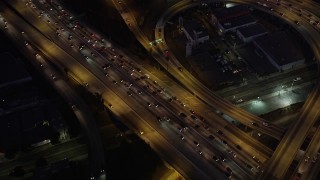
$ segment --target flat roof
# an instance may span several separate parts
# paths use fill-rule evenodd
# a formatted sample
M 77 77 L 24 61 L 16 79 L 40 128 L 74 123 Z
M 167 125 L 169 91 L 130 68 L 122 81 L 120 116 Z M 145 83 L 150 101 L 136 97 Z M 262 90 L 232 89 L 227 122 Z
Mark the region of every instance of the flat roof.
M 242 27 L 238 29 L 239 33 L 241 33 L 245 38 L 261 34 L 266 33 L 267 33 L 267 31 L 265 27 L 263 25 L 259 24 L 252 24 L 254 25 L 250 25 L 246 27 Z
M 190 36 L 194 36 L 194 30 L 198 35 L 199 38 L 203 37 L 208 36 L 208 34 L 198 21 L 191 19 L 193 20 L 184 20 L 183 22 L 183 26 L 187 32 L 188 32 Z
M 240 16 L 245 15 L 250 13 L 250 12 L 249 8 L 245 5 L 236 5 L 238 6 L 234 6 L 227 8 L 223 8 L 215 10 L 214 14 L 219 21 L 222 21 L 226 20 Z
M 26 69 L 22 67 L 22 63 L 18 62 L 10 53 L 2 53 L 4 54 L 0 54 L 0 88 L 11 84 L 16 83 L 20 81 L 25 81 L 32 80 L 31 76 L 29 74 L 26 70 Z
M 286 33 L 282 31 L 279 31 L 265 36 L 261 36 L 257 38 L 254 40 L 257 45 L 271 56 L 277 64 L 281 66 L 287 64 L 304 59 L 304 57 L 301 52 L 297 50 L 297 49 L 293 44 L 292 40 L 288 37 Z
M 221 23 L 221 25 L 224 29 L 228 29 L 240 26 L 251 23 L 256 22 L 256 19 L 251 15 L 245 15 L 247 16 L 243 16 L 236 18 L 232 19 L 228 21 Z

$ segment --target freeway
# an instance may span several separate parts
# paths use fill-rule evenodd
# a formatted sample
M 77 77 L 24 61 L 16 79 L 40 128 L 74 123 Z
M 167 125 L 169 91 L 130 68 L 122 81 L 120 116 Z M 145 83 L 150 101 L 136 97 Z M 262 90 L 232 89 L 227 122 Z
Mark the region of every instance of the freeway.
M 66 32 L 67 27 L 63 28 L 66 30 L 64 30 L 60 27 L 59 26 L 59 31 L 57 30 L 56 32 L 56 27 L 52 27 L 53 31 L 49 28 L 40 23 L 37 18 L 33 18 L 31 22 L 35 23 L 35 26 L 40 25 L 39 29 L 41 29 L 44 33 L 42 34 L 44 34 L 52 40 L 55 40 L 54 33 L 58 33 L 59 38 L 60 37 L 65 37 L 62 39 L 66 42 L 71 43 L 71 45 L 73 45 L 72 49 L 74 50 L 76 45 L 80 43 L 81 42 L 77 42 L 72 38 L 71 37 L 70 32 Z M 96 69 L 97 67 L 96 65 L 92 65 L 94 63 L 90 60 L 94 59 L 99 60 L 98 57 L 97 57 L 92 54 L 94 52 L 88 53 L 88 50 L 84 49 L 82 52 L 89 65 L 91 65 Z M 258 142 L 251 141 L 248 141 L 250 139 L 247 135 L 241 142 L 243 150 L 248 150 L 247 146 L 245 145 L 249 142 L 251 142 L 249 146 L 257 146 Z M 258 153 L 259 154 L 253 153 L 249 153 L 249 157 L 257 157 L 259 158 L 258 162 L 263 162 L 265 161 L 267 157 L 262 154 Z M 58 24 L 55 22 L 57 19 L 53 20 L 54 14 L 49 15 L 51 16 L 50 20 L 49 21 L 48 15 L 42 15 L 46 18 L 44 18 L 49 24 L 49 26 L 54 26 L 53 23 L 49 23 L 50 21 L 55 23 L 56 26 Z M 111 72 L 109 70 L 107 75 L 109 76 L 107 77 L 113 77 L 113 82 L 117 82 L 118 79 L 121 79 L 120 77 L 114 78 L 116 75 Z M 235 134 L 239 135 L 239 132 L 233 128 L 229 126 L 225 128 L 228 129 L 232 129 L 229 131 L 233 131 L 233 134 Z M 89 41 L 89 37 L 82 34 L 83 35 L 78 35 L 81 37 Z M 30 14 L 24 14 L 24 17 L 29 17 L 26 19 L 32 19 L 32 15 L 30 18 Z M 219 136 L 218 131 L 219 133 L 219 129 L 217 129 L 215 133 L 212 133 L 217 137 Z M 269 148 L 263 148 L 263 147 L 260 143 L 260 149 L 265 151 Z M 35 9 L 34 13 L 36 14 L 40 14 L 43 12 L 37 12 Z M 228 137 L 232 136 L 231 135 L 223 131 L 226 135 Z M 221 139 L 220 137 L 221 142 L 225 142 L 226 138 Z M 261 165 L 254 164 L 253 167 L 257 167 Z M 98 67 L 104 66 L 102 61 L 101 63 L 103 64 L 98 65 Z M 70 47 L 65 47 L 65 45 L 60 45 L 67 49 Z M 115 50 L 110 50 L 113 52 L 109 52 L 115 54 Z M 268 151 L 265 153 L 270 155 L 270 149 L 268 153 Z M 82 58 L 76 55 L 74 55 L 80 59 L 83 59 Z M 122 63 L 121 67 L 124 68 L 124 63 Z M 92 45 L 86 43 L 86 46 L 90 46 Z M 78 63 L 84 64 L 82 60 Z M 251 163 L 257 163 L 251 160 L 250 164 Z M 113 66 L 117 66 L 117 64 L 113 63 Z M 237 139 L 234 135 L 232 139 Z M 21 10 L 24 8 L 15 8 Z M 89 83 L 91 85 L 88 87 L 92 87 L 92 83 Z M 118 59 L 118 57 L 114 57 L 112 58 Z M 81 51 L 81 49 L 83 45 L 81 45 L 80 49 Z M 239 141 L 235 140 L 237 143 L 239 143 Z M 92 33 L 86 33 L 91 35 Z M 148 103 L 151 100 L 147 100 Z M 64 22 L 68 22 L 63 20 L 62 20 Z M 75 37 L 77 36 L 75 35 L 72 36 Z M 132 76 L 131 74 L 135 74 L 133 73 L 129 74 Z M 125 77 L 121 77 L 124 79 L 125 79 Z M 229 142 L 229 147 L 231 143 Z M 69 15 L 65 15 L 68 16 L 69 19 Z M 83 82 L 87 82 L 89 81 L 85 81 Z M 145 112 L 141 112 L 139 113 L 143 113 Z M 222 124 L 224 123 L 220 123 L 218 124 Z M 140 91 L 141 93 L 141 90 L 137 90 Z M 60 42 L 55 42 L 58 43 Z M 91 55 L 90 57 L 88 56 Z M 108 57 L 111 58 L 113 57 Z
M 265 176 L 265 174 L 278 174 L 274 177 L 279 178 L 283 177 L 286 170 L 291 163 L 294 157 L 294 155 L 297 151 L 305 138 L 305 136 L 309 129 L 314 123 L 317 117 L 319 107 L 316 104 L 318 97 L 319 91 L 318 93 L 317 89 L 312 92 L 307 101 L 305 107 L 304 105 L 304 110 L 301 114 L 296 124 L 292 127 L 290 129 L 283 138 L 277 150 L 278 151 L 282 150 L 282 152 L 274 152 L 274 159 L 282 159 L 282 162 L 285 162 L 287 164 L 280 163 L 275 160 L 269 160 L 272 165 L 268 166 L 261 177 Z M 155 32 L 155 39 L 160 39 L 164 40 L 163 36 L 164 31 L 164 17 L 168 17 L 170 15 L 165 15 L 160 19 Z M 168 48 L 161 42 L 160 47 L 164 46 L 159 54 Z M 276 12 L 285 12 L 291 9 L 287 7 L 279 11 Z M 318 49 L 317 45 L 313 45 L 312 47 L 315 52 L 318 52 L 317 49 Z M 310 34 L 313 34 L 313 27 L 308 28 Z M 179 6 L 181 6 L 178 2 L 176 7 L 172 6 L 175 10 Z M 251 2 L 240 1 L 240 3 L 248 3 L 255 4 Z M 309 44 L 314 44 L 314 41 L 308 40 Z M 290 19 L 291 24 L 293 24 L 292 21 L 296 19 Z M 289 149 L 294 149 L 288 154 Z M 304 29 L 299 26 L 298 30 Z M 317 53 L 316 54 L 316 59 L 319 59 Z M 307 123 L 302 120 L 308 119 Z M 271 178 L 268 175 L 266 179 Z M 159 36 L 159 32 L 163 35 Z M 165 63 L 161 64 L 165 67 L 167 65 L 163 65 Z M 298 19 L 297 14 L 295 18 Z M 288 12 L 283 14 L 289 14 Z M 175 62 L 176 66 L 177 64 L 176 60 Z M 300 140 L 296 140 L 297 137 Z M 276 166 L 273 169 L 272 166 Z M 189 84 L 186 86 L 189 87 Z M 229 113 L 225 113 L 229 115 Z M 237 111 L 236 117 L 238 113 Z M 305 35 L 304 33 L 301 34 Z M 189 1 L 186 2 L 189 3 Z M 292 140 L 295 139 L 295 141 Z
M 299 178 L 308 179 L 312 179 L 312 177 L 317 177 L 319 171 L 318 167 L 319 167 L 316 163 L 320 162 L 318 160 L 318 159 L 320 156 L 319 150 L 320 148 L 320 143 L 319 145 L 320 137 L 320 127 L 318 126 L 312 139 L 307 148 L 304 152 L 304 154 L 300 157 L 299 161 L 300 161 L 291 176 L 291 179 L 294 179 L 295 177 Z
M 74 42 L 73 40 L 69 40 L 69 39 L 64 41 L 69 42 L 73 42 L 71 43 L 76 44 L 80 42 Z M 113 73 L 109 71 L 108 75 L 111 77 L 113 77 L 116 75 L 114 74 Z M 41 26 L 42 30 L 45 29 L 45 31 L 48 31 L 51 30 L 46 27 Z M 65 32 L 67 30 L 64 30 L 63 34 L 61 31 L 61 36 L 59 37 L 66 35 L 64 34 L 69 34 Z M 52 40 L 53 35 L 51 34 L 43 33 L 47 35 L 47 37 L 51 37 Z M 84 58 L 89 61 L 90 63 L 91 61 L 90 62 L 89 60 L 94 57 L 90 57 L 89 59 L 89 57 L 88 56 Z M 28 19 L 30 19 L 32 18 L 27 16 L 29 15 L 24 15 L 24 17 L 28 17 Z M 244 145 L 243 148 L 243 149 L 247 149 Z M 37 20 L 34 20 L 34 22 L 37 22 Z M 113 53 L 116 50 L 112 50 Z M 142 115 L 145 112 L 141 112 Z M 242 144 L 243 144 L 247 142 L 242 142 Z M 262 160 L 265 158 L 259 158 Z M 19 9 L 24 9 L 22 8 L 16 8 Z M 92 86 L 90 82 L 89 85 L 90 83 L 90 87 Z M 116 82 L 116 80 L 112 80 L 115 82 Z M 69 47 L 65 47 L 66 49 Z M 251 144 L 255 144 L 254 142 Z M 70 35 L 68 35 L 69 37 L 70 38 Z M 100 66 L 102 66 L 101 63 Z M 115 66 L 115 64 L 112 65 Z M 53 16 L 52 14 L 51 17 Z M 28 34 L 30 33 L 25 33 Z M 85 51 L 87 50 L 82 50 Z M 144 103 L 139 103 L 142 104 Z M 260 148 L 263 149 L 265 148 Z M 84 36 L 83 38 L 85 38 Z M 80 57 L 79 59 L 81 59 Z M 96 59 L 98 59 L 97 57 Z M 120 79 L 119 77 L 118 79 Z M 88 82 L 87 80 L 86 82 Z M 46 20 L 47 22 L 47 19 Z
M 146 119 L 154 125 L 159 126 L 157 122 L 152 119 L 155 119 L 154 114 L 149 111 L 147 106 L 142 103 L 136 102 L 128 98 L 127 90 L 121 84 L 121 89 L 119 89 L 119 83 L 114 83 L 106 78 L 105 74 L 99 71 L 96 72 L 96 77 L 92 75 L 89 71 L 84 69 L 80 64 L 79 61 L 83 62 L 83 57 L 77 57 L 80 61 L 74 60 L 73 57 L 67 54 L 48 40 L 40 35 L 39 33 L 31 28 L 25 23 L 6 9 L 4 15 L 15 26 L 19 29 L 23 29 L 25 34 L 28 38 L 29 43 L 36 44 L 39 48 L 44 50 L 42 52 L 54 57 L 54 60 L 56 64 L 63 64 L 71 71 L 78 76 L 80 80 L 88 83 L 83 84 L 92 92 L 100 92 L 105 99 L 108 105 L 111 103 L 110 109 L 120 117 L 122 117 L 129 121 L 124 123 L 144 136 L 150 143 L 151 146 L 156 147 L 162 146 L 155 151 L 161 150 L 159 154 L 166 154 L 164 158 L 173 164 L 178 164 L 176 169 L 183 169 L 184 172 L 190 172 L 191 168 L 193 171 L 190 173 L 182 173 L 186 177 L 201 177 L 201 179 L 211 179 L 202 172 L 204 171 L 212 177 L 213 176 L 219 177 L 219 173 L 204 161 L 201 156 L 194 152 L 192 148 L 186 148 L 180 141 L 177 135 L 173 136 L 170 134 L 163 134 L 172 142 L 168 143 L 165 139 L 162 140 L 163 137 L 157 133 L 152 133 L 166 130 L 160 129 L 157 131 L 151 129 L 149 124 L 144 122 L 142 119 Z M 53 37 L 56 31 L 52 31 L 51 34 L 45 35 L 48 37 Z M 101 81 L 109 85 L 107 86 L 101 84 Z M 67 50 L 69 46 L 62 46 Z M 134 107 L 134 110 L 130 110 L 130 107 Z M 179 151 L 174 148 L 179 147 Z M 154 140 L 150 142 L 149 138 Z M 186 157 L 187 155 L 190 160 L 189 161 Z M 193 163 L 197 163 L 196 167 Z M 76 56 L 76 53 L 71 55 Z M 200 170 L 197 166 L 198 166 L 202 169 Z M 118 96 L 122 97 L 121 100 Z M 109 90 L 110 87 L 113 90 Z M 154 135 L 157 138 L 153 138 Z M 177 161 L 176 157 L 179 157 Z M 128 110 L 127 112 L 123 110 Z
M 121 91 L 122 95 L 120 96 L 126 96 L 127 91 L 126 91 L 122 89 Z M 163 104 L 163 102 L 155 99 L 144 99 L 148 101 L 154 100 L 160 103 L 161 104 Z M 85 81 L 90 83 L 89 87 L 95 86 L 95 84 L 90 82 L 92 80 Z M 85 57 L 87 60 L 94 59 L 94 57 L 90 57 L 87 56 Z M 56 37 L 54 35 L 54 32 L 50 32 L 53 33 L 48 36 L 52 37 Z M 219 137 L 220 136 L 218 132 L 217 131 L 214 135 Z M 157 113 L 152 113 L 151 113 L 154 119 L 154 115 L 155 117 Z M 197 138 L 201 139 L 202 137 L 202 135 L 199 136 L 197 135 L 196 134 Z M 104 89 L 104 88 L 99 87 L 101 88 L 98 88 L 98 91 Z M 112 73 L 110 73 L 110 75 L 115 76 L 117 75 Z M 112 108 L 114 111 L 116 106 L 115 106 L 113 102 L 113 104 L 114 108 Z M 65 42 L 69 42 L 69 40 L 64 39 Z M 139 112 L 139 116 L 140 114 L 141 113 L 146 113 L 145 111 L 143 112 Z M 80 59 L 84 57 L 75 56 L 78 57 Z M 158 113 L 166 113 L 161 111 L 160 111 Z M 205 153 L 208 151 L 206 150 L 202 151 Z M 117 80 L 122 79 L 118 77 L 117 77 Z M 145 101 L 139 101 L 138 102 L 142 103 Z M 70 47 L 65 47 L 65 46 L 63 47 L 67 49 Z M 203 142 L 200 144 L 204 144 L 207 142 Z M 142 107 L 142 109 L 145 108 L 149 108 L 147 107 Z M 180 106 L 180 111 L 182 111 L 182 109 Z M 301 119 L 306 117 L 304 117 L 302 115 Z M 174 90 L 170 90 L 172 91 L 176 91 L 175 88 Z M 125 78 L 127 77 L 121 76 L 123 78 Z M 140 93 L 136 94 L 134 95 L 136 96 Z M 135 106 L 135 104 L 132 104 L 132 106 Z M 156 106 L 154 103 L 152 106 Z M 150 111 L 148 110 L 146 111 L 150 113 Z M 227 135 L 228 138 L 231 135 Z M 151 83 L 147 84 L 150 86 Z M 136 101 L 139 99 L 135 98 Z M 132 24 L 130 26 L 132 29 Z M 129 66 L 125 66 L 128 68 L 129 68 Z M 190 144 L 189 142 L 189 146 L 191 146 Z M 95 88 L 94 93 L 96 90 Z M 194 134 L 192 137 L 195 136 Z M 97 66 L 94 67 L 97 68 Z M 122 73 L 124 73 L 123 70 Z M 183 111 L 186 112 L 186 110 Z M 312 121 L 312 120 L 313 119 L 309 120 Z M 189 136 L 188 140 L 190 138 Z M 132 21 L 131 18 L 130 20 Z M 91 54 L 86 54 L 89 55 Z M 153 92 L 148 92 L 151 93 Z M 107 97 L 106 100 L 108 99 Z M 318 107 L 313 107 L 316 108 Z M 190 121 L 189 122 L 191 125 Z M 210 132 L 213 133 L 215 132 Z M 48 30 L 50 30 L 49 28 Z M 159 53 L 161 53 L 160 51 Z M 88 59 L 86 58 L 88 57 Z M 114 63 L 113 65 L 115 65 Z M 70 64 L 69 66 L 71 66 Z M 87 64 L 86 66 L 88 66 Z M 151 88 L 153 88 L 152 86 Z M 146 92 L 145 90 L 144 92 Z M 165 106 L 167 106 L 166 104 Z M 178 119 L 177 121 L 179 121 Z M 312 124 L 311 122 L 310 124 Z M 201 125 L 203 125 L 202 123 Z M 202 129 L 201 131 L 203 131 Z M 101 64 L 100 65 L 101 67 Z M 178 72 L 179 74 L 179 71 Z M 197 95 L 198 97 L 198 94 Z M 200 140 L 199 141 L 200 143 Z
M 256 143 L 252 143 L 250 144 L 254 144 Z M 261 160 L 262 162 L 263 157 Z M 109 75 L 110 75 L 110 74 L 109 73 Z M 176 91 L 176 90 L 175 89 L 175 91 Z
M 170 72 L 173 76 L 182 81 L 181 83 L 185 84 L 186 87 L 195 88 L 191 90 L 191 91 L 196 93 L 198 97 L 212 106 L 236 120 L 254 129 L 256 129 L 277 139 L 280 139 L 284 130 L 270 123 L 267 123 L 271 125 L 269 127 L 261 126 L 256 126 L 252 125 L 253 122 L 257 124 L 263 124 L 264 120 L 249 113 L 244 111 L 244 110 L 235 106 L 228 102 L 223 100 L 203 85 L 187 71 L 182 71 L 177 68 L 172 68 Z M 167 21 L 176 14 L 181 11 L 199 5 L 199 2 L 197 3 L 190 4 L 183 6 L 179 4 L 169 7 L 166 12 L 164 12 L 157 23 L 155 30 L 155 39 L 163 39 L 163 43 L 159 44 L 160 51 L 158 51 L 159 57 L 168 47 L 165 42 L 164 33 L 164 28 Z M 171 54 L 169 62 L 175 67 L 182 67 L 182 66 L 173 54 L 172 56 Z M 163 63 L 167 60 L 163 57 L 159 61 Z M 211 2 L 209 1 L 203 1 L 206 2 Z
M 124 10 L 122 9 L 126 9 L 125 13 L 121 14 L 125 16 L 123 17 L 126 21 L 130 27 L 131 28 L 137 23 L 133 23 L 134 19 L 132 21 L 131 17 L 129 20 L 128 14 L 128 10 L 129 8 L 118 8 L 120 12 L 124 12 Z M 234 133 L 238 133 L 239 129 L 238 131 L 234 130 L 236 131 L 230 130 Z M 212 119 L 219 120 L 219 117 L 215 118 Z M 229 129 L 230 127 L 231 126 L 227 127 L 224 129 Z M 251 154 L 251 157 L 255 157 L 256 156 Z M 254 146 L 256 145 L 252 144 L 250 145 Z M 220 122 L 218 123 L 216 124 L 218 124 L 222 123 Z M 139 34 L 136 36 L 139 37 Z M 122 2 L 121 4 L 123 4 Z M 138 29 L 137 31 L 139 31 Z M 250 156 L 250 153 L 249 154 Z
M 130 27 L 131 28 L 133 28 L 134 27 L 136 23 L 132 22 L 135 21 L 127 15 L 129 14 L 128 12 L 129 8 L 120 8 L 118 6 L 118 8 L 120 12 L 124 12 L 124 10 L 122 9 L 126 9 L 125 13 L 122 14 L 124 18 Z M 226 125 L 224 129 L 229 130 L 234 134 L 240 133 L 239 132 L 239 128 L 238 130 L 234 130 L 236 129 L 231 125 L 228 125 L 227 127 Z M 222 118 L 216 115 L 215 116 L 215 117 L 211 119 L 219 122 L 213 124 L 219 125 L 220 124 L 226 124 L 226 122 L 218 121 L 219 120 Z M 251 137 L 246 137 L 247 140 L 242 139 L 244 140 L 241 142 L 245 142 L 249 140 L 250 138 Z M 252 143 L 250 145 L 256 148 L 257 148 L 256 144 Z M 256 156 L 251 154 L 253 153 L 249 153 L 249 156 L 254 157 Z M 138 34 L 137 36 L 139 40 L 140 35 Z M 201 107 L 205 106 L 207 105 L 203 105 Z M 205 111 L 203 108 L 202 111 Z M 139 30 L 136 31 L 140 32 Z M 175 89 L 174 89 L 175 91 L 177 90 Z M 227 135 L 230 136 L 230 135 L 231 134 Z M 134 30 L 136 29 L 131 29 Z M 205 113 L 200 113 L 203 114 Z M 123 4 L 122 2 L 121 4 Z M 240 135 L 239 137 L 241 137 Z
M 268 127 L 262 125 L 256 126 L 253 125 L 253 122 L 258 122 L 255 124 L 263 124 L 264 121 L 260 118 L 256 117 L 246 112 L 240 108 L 238 108 L 216 96 L 196 79 L 190 73 L 186 71 L 180 72 L 177 67 L 181 67 L 180 63 L 179 63 L 172 54 L 170 61 L 167 61 L 163 54 L 164 51 L 167 50 L 163 36 L 164 32 L 162 29 L 166 21 L 163 20 L 164 17 L 168 18 L 172 16 L 176 13 L 182 9 L 180 9 L 169 15 L 166 14 L 162 16 L 158 22 L 158 24 L 162 24 L 162 26 L 158 25 L 156 26 L 159 28 L 155 28 L 155 33 L 156 39 L 162 39 L 162 41 L 159 45 L 163 50 L 159 51 L 158 47 L 153 47 L 153 54 L 154 58 L 164 67 L 170 66 L 171 67 L 175 67 L 170 69 L 170 73 L 178 80 L 188 89 L 203 101 L 226 114 L 234 119 L 238 120 L 251 128 L 256 129 L 277 139 L 280 139 L 284 130 L 269 123 Z M 130 9 L 124 5 L 125 3 L 117 1 L 115 4 L 124 19 L 131 30 L 135 33 L 136 37 L 145 48 L 148 49 L 150 48 L 150 41 L 144 36 L 143 32 L 139 29 L 134 17 L 130 15 Z M 186 2 L 188 3 L 189 1 L 181 1 L 172 7 L 177 8 L 178 7 L 182 7 Z M 157 36 L 159 31 L 162 36 L 161 37 Z M 222 111 L 220 106 L 225 107 Z M 195 86 L 196 89 L 189 89 Z M 197 5 L 196 3 L 191 6 Z M 157 30 L 161 28 L 161 31 Z M 242 118 L 239 118 L 240 114 Z M 238 116 L 238 118 L 233 117 Z M 260 120 L 255 120 L 257 118 Z M 215 103 L 214 105 L 211 103 Z

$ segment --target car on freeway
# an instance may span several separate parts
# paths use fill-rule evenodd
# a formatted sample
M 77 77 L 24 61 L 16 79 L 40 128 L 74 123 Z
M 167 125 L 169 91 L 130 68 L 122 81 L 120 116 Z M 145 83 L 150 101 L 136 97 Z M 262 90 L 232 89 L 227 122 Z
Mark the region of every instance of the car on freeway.
M 248 169 L 253 170 L 253 167 L 250 165 L 246 163 L 245 164 L 245 165 Z
M 164 121 L 165 119 L 168 123 L 169 122 L 172 120 L 168 117 L 164 117 Z
M 230 173 L 231 175 L 232 173 L 232 169 L 231 171 L 230 167 L 226 167 L 226 171 Z
M 193 120 L 197 120 L 198 118 L 194 115 L 190 115 L 190 116 Z
M 258 126 L 257 123 L 253 122 L 250 123 L 254 126 Z
M 266 122 L 262 122 L 263 125 L 267 127 L 270 125 Z
M 226 158 L 222 155 L 221 154 L 220 158 L 224 163 L 226 160 Z
M 221 140 L 224 145 L 228 145 L 226 140 Z
M 210 140 L 214 140 L 216 138 L 214 136 L 210 134 L 208 137 Z
M 217 162 L 221 159 L 220 158 L 214 155 L 213 154 L 212 159 Z
M 296 175 L 297 179 L 301 179 L 303 174 L 304 173 L 298 172 Z
M 223 132 L 221 130 L 217 130 L 217 132 L 219 135 L 223 135 Z
M 179 117 L 186 118 L 187 116 L 187 115 L 183 113 L 178 114 L 181 116 Z
M 224 175 L 228 178 L 231 179 L 232 177 L 230 173 L 226 171 L 225 173 L 224 171 Z
M 54 74 L 49 75 L 51 76 L 54 81 L 56 78 Z

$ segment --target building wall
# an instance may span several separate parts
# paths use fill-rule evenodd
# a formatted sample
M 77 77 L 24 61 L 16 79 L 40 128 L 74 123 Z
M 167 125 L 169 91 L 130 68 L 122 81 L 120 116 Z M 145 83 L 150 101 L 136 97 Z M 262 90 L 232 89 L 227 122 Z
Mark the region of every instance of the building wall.
M 306 59 L 301 59 L 287 64 L 283 65 L 282 66 L 277 63 L 273 58 L 273 57 L 268 54 L 265 50 L 261 48 L 258 44 L 254 43 L 256 47 L 260 49 L 265 55 L 272 65 L 278 69 L 278 71 L 293 69 L 296 66 L 304 64 L 305 60 Z
M 305 61 L 305 59 L 301 59 L 301 60 L 296 61 L 282 66 L 281 69 L 283 70 L 294 69 L 296 66 L 303 65 Z
M 209 40 L 209 35 L 199 38 L 197 38 L 197 32 L 195 31 L 194 30 L 192 35 L 187 32 L 185 28 L 182 28 L 183 31 L 187 38 L 193 47 L 194 46 L 200 44 L 198 43 L 203 43 L 208 40 Z
M 190 42 L 192 44 L 194 44 L 194 39 L 193 38 L 183 26 L 182 29 L 187 38 Z
M 192 43 L 191 45 L 188 41 L 186 44 L 186 57 L 190 57 L 188 56 L 192 55 Z
M 198 38 L 197 36 L 197 32 L 194 31 L 194 37 L 197 37 L 195 42 L 195 46 L 196 45 L 200 43 L 204 43 L 205 41 L 209 40 L 209 36 L 207 36 L 209 35 Z

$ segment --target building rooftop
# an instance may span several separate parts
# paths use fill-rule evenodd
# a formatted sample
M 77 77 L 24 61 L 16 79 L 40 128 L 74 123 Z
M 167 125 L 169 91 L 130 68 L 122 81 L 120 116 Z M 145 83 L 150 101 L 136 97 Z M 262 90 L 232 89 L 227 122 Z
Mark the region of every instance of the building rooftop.
M 225 29 L 229 29 L 243 25 L 251 23 L 256 22 L 256 21 L 254 17 L 250 15 L 245 15 L 247 16 L 242 16 L 238 18 L 232 19 L 229 21 L 225 21 L 227 22 L 220 23 L 223 28 Z
M 195 31 L 198 35 L 198 38 L 204 37 L 209 35 L 208 34 L 201 25 L 200 23 L 195 20 L 184 20 L 183 25 L 184 29 L 187 31 L 190 36 L 193 36 Z
M 266 33 L 267 31 L 265 27 L 260 24 L 255 24 L 245 27 L 243 27 L 238 29 L 239 33 L 241 33 L 245 38 L 253 36 L 260 34 Z
M 0 88 L 14 84 L 28 81 L 32 80 L 32 78 L 29 74 L 22 66 L 11 54 L 7 53 L 2 53 L 4 54 L 0 54 Z
M 223 8 L 215 10 L 214 14 L 218 20 L 220 22 L 224 21 L 237 17 L 250 14 L 250 12 L 249 8 L 245 5 L 239 5 L 228 8 Z
M 301 52 L 297 50 L 292 41 L 287 35 L 285 32 L 281 31 L 279 32 L 273 33 L 266 36 L 261 36 L 255 39 L 255 43 L 262 49 L 270 56 L 272 57 L 277 64 L 281 66 L 287 64 L 304 59 L 304 58 Z

